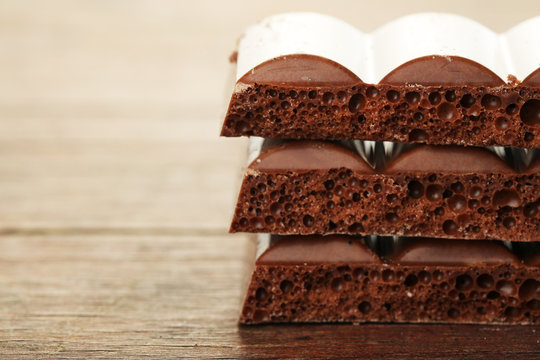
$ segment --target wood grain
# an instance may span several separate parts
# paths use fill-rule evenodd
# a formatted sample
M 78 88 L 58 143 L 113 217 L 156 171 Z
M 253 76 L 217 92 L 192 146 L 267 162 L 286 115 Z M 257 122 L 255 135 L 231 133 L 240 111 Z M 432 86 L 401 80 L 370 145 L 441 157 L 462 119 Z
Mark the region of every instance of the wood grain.
M 231 65 L 226 61 L 243 29 L 258 19 L 277 12 L 310 10 L 332 14 L 368 31 L 398 16 L 417 11 L 452 11 L 473 17 L 500 32 L 540 11 L 540 1 L 528 0 L 517 4 L 494 0 L 438 2 L 424 0 L 372 2 L 339 2 L 330 6 L 327 1 L 264 1 L 190 2 L 178 1 L 8 0 L 0 1 L 0 225 L 0 359 L 160 358 L 425 358 L 434 359 L 485 358 L 540 359 L 539 327 L 416 325 L 310 325 L 239 327 L 236 321 L 255 248 L 249 235 L 226 235 L 244 163 L 246 139 L 218 139 L 220 125 L 230 91 Z
M 222 233 L 228 229 L 245 155 L 244 141 L 230 141 L 204 138 L 202 134 L 217 133 L 217 129 L 210 122 L 195 118 L 183 121 L 164 119 L 149 121 L 142 119 L 107 119 L 94 117 L 68 121 L 48 118 L 42 119 L 26 119 L 0 122 L 0 203 L 11 205 L 0 207 L 0 228 L 21 230 L 77 228 L 84 229 L 152 229 L 159 228 L 194 232 L 198 229 Z M 62 134 L 53 134 L 60 127 Z
M 493 358 L 493 348 L 504 358 L 532 359 L 540 357 L 539 327 L 428 325 L 291 325 L 240 327 L 235 323 L 243 294 L 242 285 L 246 281 L 254 251 L 254 243 L 246 236 L 115 236 L 37 235 L 33 236 L 4 236 L 0 244 L 0 343 L 3 357 L 32 358 L 48 356 L 54 358 L 176 358 L 263 358 L 280 357 L 303 358 L 329 358 L 337 355 L 341 358 L 401 358 L 411 355 L 421 358 L 437 359 L 462 358 L 467 354 L 477 358 Z
M 235 331 L 241 296 L 241 284 L 253 255 L 253 249 L 245 236 L 53 236 L 47 235 L 25 237 L 5 236 L 0 243 L 0 342 L 3 358 L 9 355 L 32 358 L 47 355 L 60 358 L 97 356 L 107 358 L 145 355 L 174 357 L 200 353 L 201 349 L 210 349 L 217 355 L 226 351 L 231 353 L 241 341 Z

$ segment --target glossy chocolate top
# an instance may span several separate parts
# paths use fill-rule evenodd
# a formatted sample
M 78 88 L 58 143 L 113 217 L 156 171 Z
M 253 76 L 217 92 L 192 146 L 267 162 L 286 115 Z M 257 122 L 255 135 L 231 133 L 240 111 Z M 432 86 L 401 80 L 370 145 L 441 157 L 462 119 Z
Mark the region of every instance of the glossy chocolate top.
M 292 84 L 303 86 L 308 86 L 312 85 L 321 86 L 337 86 L 354 84 L 359 82 L 359 78 L 349 70 L 341 65 L 331 60 L 319 56 L 300 54 L 296 54 L 279 57 L 269 60 L 257 66 L 245 75 L 237 82 L 249 84 L 255 83 Z
M 515 254 L 500 241 L 490 240 L 471 241 L 451 239 L 421 238 L 397 238 L 391 252 L 384 255 L 385 262 L 402 265 L 451 266 L 496 265 L 504 264 L 515 265 L 522 265 L 522 259 Z M 312 265 L 330 263 L 341 263 L 345 264 L 360 263 L 382 263 L 381 254 L 376 254 L 365 243 L 362 237 L 346 235 L 298 235 L 282 236 L 272 235 L 268 248 L 260 256 L 257 261 L 257 265 Z M 530 256 L 524 261 L 527 266 L 540 266 L 540 246 L 531 247 Z M 375 249 L 382 249 L 381 242 L 388 243 L 389 237 L 376 237 L 372 242 L 371 247 Z M 525 253 L 519 255 L 525 257 Z
M 294 264 L 311 265 L 326 263 L 342 263 L 346 264 L 357 263 L 381 263 L 380 259 L 359 239 L 344 235 L 330 235 L 326 236 L 272 236 L 269 248 L 261 255 L 257 261 L 257 265 L 283 264 L 288 265 Z
M 343 146 L 331 142 L 315 141 L 298 141 L 294 142 L 286 142 L 270 148 L 253 161 L 249 167 L 250 169 L 259 170 L 304 170 L 327 169 L 344 167 L 353 170 L 361 171 L 367 173 L 372 173 L 373 171 L 371 167 L 353 151 Z
M 473 241 L 450 239 L 413 239 L 410 238 L 401 240 L 394 258 L 394 262 L 404 265 L 462 265 L 485 264 L 519 264 L 520 260 L 506 247 L 501 242 L 485 240 Z
M 412 84 L 417 84 L 429 86 L 448 85 L 462 85 L 495 86 L 505 85 L 505 83 L 500 77 L 484 66 L 476 62 L 462 57 L 454 56 L 434 56 L 436 55 L 417 58 L 403 64 L 386 75 L 380 82 L 382 84 L 399 85 Z
M 466 85 L 475 86 L 497 87 L 507 84 L 499 76 L 489 69 L 478 63 L 469 59 L 457 56 L 450 56 L 430 55 L 411 60 L 394 69 L 381 80 L 379 84 L 395 85 L 454 86 Z M 337 62 L 318 56 L 306 54 L 292 54 L 278 57 L 261 63 L 238 80 L 239 83 L 250 84 L 254 83 L 299 86 L 336 86 L 361 84 L 364 82 L 358 76 Z M 540 86 L 540 68 L 529 75 L 522 83 L 527 86 L 536 87 Z
M 407 151 L 402 153 L 390 162 L 382 172 L 388 174 L 409 172 L 428 173 L 435 172 L 461 174 L 470 174 L 493 173 L 502 174 L 516 172 L 507 163 L 490 151 L 482 148 L 472 147 L 418 145 Z M 359 154 L 345 146 L 337 143 L 320 141 L 294 141 L 292 142 L 282 142 L 277 145 L 267 147 L 263 147 L 262 153 L 250 164 L 249 168 L 255 170 L 293 170 L 298 171 L 319 169 L 346 168 L 369 174 L 375 172 Z M 526 173 L 532 173 L 540 170 L 540 158 L 529 167 Z
M 540 87 L 540 68 L 537 69 L 537 70 L 532 73 L 526 78 L 523 80 L 522 84 L 527 86 L 536 87 Z
M 389 174 L 412 171 L 423 172 L 436 172 L 469 173 L 475 174 L 482 173 L 511 173 L 515 171 L 512 168 L 493 153 L 483 148 L 452 146 L 435 146 L 424 145 L 417 146 L 399 156 L 391 163 L 387 167 L 384 172 Z

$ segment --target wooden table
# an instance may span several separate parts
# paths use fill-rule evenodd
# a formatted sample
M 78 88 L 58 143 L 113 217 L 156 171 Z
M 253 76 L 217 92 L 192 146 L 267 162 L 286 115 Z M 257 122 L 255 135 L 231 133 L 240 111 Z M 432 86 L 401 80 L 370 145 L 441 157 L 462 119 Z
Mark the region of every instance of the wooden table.
M 0 358 L 252 358 L 275 357 L 318 358 L 340 357 L 397 358 L 540 358 L 539 326 L 306 325 L 239 327 L 236 323 L 245 280 L 254 257 L 254 245 L 248 236 L 226 234 L 245 158 L 245 139 L 219 139 L 218 133 L 229 90 L 230 66 L 226 60 L 243 28 L 258 18 L 281 11 L 309 9 L 334 14 L 368 30 L 403 13 L 424 10 L 452 10 L 470 14 L 500 31 L 540 11 L 539 3 L 532 0 L 504 9 L 498 14 L 473 11 L 484 6 L 494 7 L 493 1 L 456 1 L 451 9 L 441 2 L 431 6 L 427 1 L 408 2 L 408 9 L 381 4 L 349 2 L 328 10 L 328 2 L 297 1 L 229 2 L 227 8 L 219 3 L 170 1 L 1 1 L 0 5 Z

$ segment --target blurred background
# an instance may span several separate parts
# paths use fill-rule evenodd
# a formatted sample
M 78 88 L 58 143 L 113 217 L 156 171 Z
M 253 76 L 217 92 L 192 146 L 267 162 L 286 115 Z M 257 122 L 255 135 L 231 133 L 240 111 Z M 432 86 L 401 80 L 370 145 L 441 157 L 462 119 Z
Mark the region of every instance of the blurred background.
M 317 11 L 342 18 L 364 31 L 369 31 L 396 17 L 419 11 L 447 11 L 468 16 L 498 31 L 504 31 L 522 20 L 540 14 L 539 1 L 393 1 L 217 1 L 140 1 L 0 0 L 0 204 L 0 227 L 17 229 L 70 228 L 92 229 L 121 228 L 161 228 L 223 232 L 227 229 L 242 164 L 245 139 L 219 139 L 219 129 L 231 89 L 232 66 L 227 62 L 237 40 L 247 26 L 271 14 L 289 11 Z
M 92 355 L 142 358 L 143 352 L 200 357 L 203 351 L 237 358 L 242 344 L 266 343 L 264 328 L 258 330 L 260 340 L 253 340 L 253 333 L 246 329 L 239 335 L 236 324 L 243 285 L 253 260 L 253 247 L 247 235 L 227 233 L 245 160 L 246 138 L 219 138 L 220 126 L 232 89 L 233 66 L 227 61 L 245 27 L 269 15 L 291 11 L 314 11 L 336 16 L 367 32 L 388 21 L 416 11 L 444 11 L 465 15 L 501 32 L 530 17 L 540 15 L 540 0 L 369 1 L 265 0 L 256 1 L 0 0 L 0 355 L 33 358 L 36 352 L 73 357 Z

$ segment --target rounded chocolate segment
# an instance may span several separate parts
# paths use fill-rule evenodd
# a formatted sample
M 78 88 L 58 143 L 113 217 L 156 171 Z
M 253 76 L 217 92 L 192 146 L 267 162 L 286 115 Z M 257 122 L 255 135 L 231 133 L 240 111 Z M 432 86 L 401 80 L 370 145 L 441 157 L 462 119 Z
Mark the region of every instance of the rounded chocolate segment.
M 535 87 L 540 87 L 540 68 L 538 68 L 538 69 L 534 71 L 523 80 L 522 85 L 526 86 Z
M 362 263 L 376 264 L 381 263 L 380 259 L 364 244 L 356 238 L 343 235 L 330 235 L 328 236 L 273 236 L 270 247 L 260 256 L 256 263 L 258 265 L 268 265 L 272 264 L 289 265 L 293 264 L 310 265 L 328 263 L 341 263 L 345 264 Z
M 489 173 L 514 173 L 512 168 L 494 154 L 486 149 L 470 147 L 450 146 L 417 146 L 411 150 L 402 154 L 388 166 L 384 172 L 390 174 L 415 171 L 436 173 L 437 172 L 466 174 Z
M 274 147 L 264 152 L 256 159 L 251 164 L 248 168 L 256 170 L 308 170 L 346 168 L 367 173 L 373 173 L 372 168 L 353 151 L 343 146 L 328 142 L 316 141 L 298 141 L 296 142 L 288 142 Z
M 403 265 L 433 265 L 456 266 L 480 264 L 519 264 L 520 260 L 508 249 L 501 243 L 493 241 L 483 240 L 472 241 L 453 239 L 401 239 L 402 243 L 398 247 L 399 251 L 394 258 L 395 263 Z
M 403 64 L 398 67 L 385 76 L 380 82 L 380 84 L 396 85 L 414 84 L 438 86 L 445 85 L 464 85 L 497 86 L 506 84 L 502 79 L 493 72 L 484 66 L 474 61 L 458 56 L 443 56 L 433 55 L 414 59 Z
M 267 61 L 257 66 L 237 81 L 240 83 L 251 84 L 255 83 L 276 84 L 286 84 L 298 86 L 331 86 L 354 85 L 362 82 L 355 74 L 343 66 L 331 60 L 319 56 L 303 54 L 292 54 L 278 57 Z
M 529 257 L 526 262 L 527 265 L 535 267 L 540 267 L 540 252 L 539 250 L 536 254 Z

